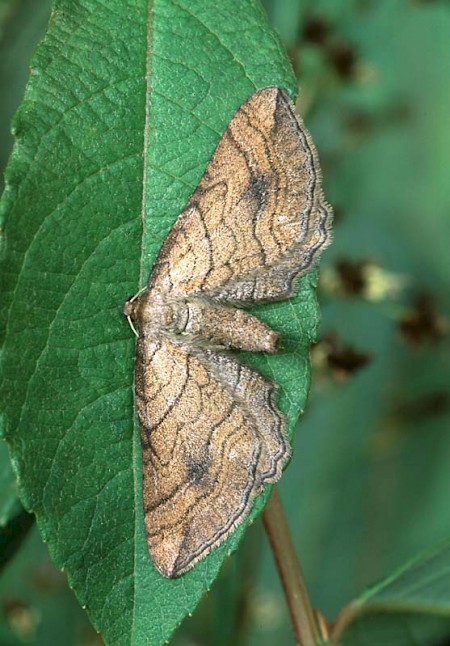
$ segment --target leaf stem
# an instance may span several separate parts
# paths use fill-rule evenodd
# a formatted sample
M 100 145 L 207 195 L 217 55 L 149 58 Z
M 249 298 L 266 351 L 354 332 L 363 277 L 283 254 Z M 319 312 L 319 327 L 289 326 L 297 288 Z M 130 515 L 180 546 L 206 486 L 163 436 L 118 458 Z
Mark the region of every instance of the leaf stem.
M 315 619 L 315 615 L 309 599 L 299 562 L 296 555 L 278 491 L 274 486 L 271 496 L 263 514 L 263 523 L 270 542 L 289 610 L 292 624 L 297 641 L 298 646 L 314 646 L 323 643 L 321 633 Z

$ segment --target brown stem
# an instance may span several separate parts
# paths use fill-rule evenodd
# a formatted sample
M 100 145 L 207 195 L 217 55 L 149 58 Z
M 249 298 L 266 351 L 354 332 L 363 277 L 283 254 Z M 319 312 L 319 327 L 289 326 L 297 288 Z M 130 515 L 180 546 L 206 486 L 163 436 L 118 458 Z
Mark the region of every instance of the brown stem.
M 299 563 L 297 559 L 277 488 L 274 486 L 272 494 L 263 514 L 263 523 L 270 542 L 285 595 L 295 635 L 299 646 L 316 646 L 323 642 L 308 595 Z

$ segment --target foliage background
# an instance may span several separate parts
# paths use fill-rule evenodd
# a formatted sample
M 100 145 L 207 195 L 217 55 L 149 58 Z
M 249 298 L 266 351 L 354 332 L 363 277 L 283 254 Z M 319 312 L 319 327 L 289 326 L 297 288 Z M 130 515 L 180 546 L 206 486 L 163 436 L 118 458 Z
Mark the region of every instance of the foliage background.
M 320 290 L 323 341 L 313 350 L 315 377 L 307 411 L 299 425 L 295 457 L 281 482 L 280 490 L 314 604 L 330 619 L 366 587 L 450 535 L 448 504 L 450 485 L 450 371 L 449 316 L 450 308 L 448 163 L 450 146 L 448 41 L 450 33 L 450 8 L 446 2 L 401 0 L 265 1 L 269 19 L 281 35 L 296 70 L 300 87 L 299 105 L 321 155 L 326 195 L 336 207 L 335 241 L 324 257 Z M 54 569 L 34 528 L 30 531 L 12 495 L 0 491 L 0 523 L 7 528 L 13 518 L 18 528 L 13 538 L 5 531 L 1 537 L 9 557 L 0 576 L 0 643 L 6 646 L 64 643 L 78 645 L 100 643 L 60 573 Z M 239 552 L 227 561 L 217 582 L 192 619 L 186 621 L 174 639 L 174 644 L 293 644 L 287 612 L 268 546 L 258 522 L 249 529 Z M 10 151 L 9 121 L 23 94 L 30 56 L 45 27 L 49 9 L 48 0 L 3 0 L 0 4 L 0 159 L 3 168 Z M 427 632 L 433 646 L 450 639 L 450 623 Z M 368 282 L 366 261 L 374 262 L 384 273 L 369 271 Z M 7 456 L 2 446 L 1 464 L 8 468 Z

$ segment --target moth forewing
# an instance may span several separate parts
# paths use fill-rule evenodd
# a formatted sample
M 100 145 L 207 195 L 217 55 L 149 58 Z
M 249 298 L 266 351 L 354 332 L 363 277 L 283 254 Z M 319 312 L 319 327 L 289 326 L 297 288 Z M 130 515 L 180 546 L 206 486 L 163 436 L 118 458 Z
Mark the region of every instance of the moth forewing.
M 136 361 L 136 394 L 143 454 L 143 493 L 145 520 L 150 556 L 162 575 L 177 578 L 224 541 L 247 516 L 264 485 L 277 481 L 291 453 L 284 416 L 276 405 L 276 384 L 221 349 L 233 348 L 255 351 L 276 351 L 279 334 L 241 308 L 254 303 L 284 300 L 294 293 L 296 279 L 311 269 L 330 240 L 331 209 L 323 198 L 318 157 L 310 137 L 287 95 L 277 87 L 266 87 L 252 94 L 234 114 L 184 211 L 175 222 L 160 251 L 144 292 L 125 308 L 138 330 Z

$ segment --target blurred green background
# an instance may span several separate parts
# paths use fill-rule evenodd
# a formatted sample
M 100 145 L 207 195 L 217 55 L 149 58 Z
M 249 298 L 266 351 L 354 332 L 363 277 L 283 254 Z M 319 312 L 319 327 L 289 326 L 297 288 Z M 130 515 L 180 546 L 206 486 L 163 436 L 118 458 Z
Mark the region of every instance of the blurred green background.
M 300 88 L 298 107 L 314 137 L 322 163 L 326 196 L 336 209 L 333 245 L 324 254 L 319 294 L 323 315 L 321 341 L 312 351 L 314 378 L 308 407 L 299 425 L 293 461 L 281 481 L 280 491 L 313 602 L 330 620 L 367 586 L 450 534 L 450 289 L 450 119 L 450 6 L 446 1 L 380 0 L 265 0 L 269 20 L 281 36 L 296 71 Z M 62 576 L 51 564 L 45 547 L 23 516 L 12 492 L 0 487 L 0 532 L 2 563 L 0 582 L 0 646 L 37 646 L 101 644 Z M 178 646 L 294 644 L 286 607 L 267 541 L 259 522 L 250 528 L 239 552 L 226 563 L 221 576 L 192 619 L 185 622 L 172 642 Z M 3 170 L 13 144 L 8 124 L 23 95 L 31 53 L 43 34 L 50 10 L 49 0 L 0 0 L 0 164 Z M 8 470 L 7 450 L 0 446 L 0 466 Z

